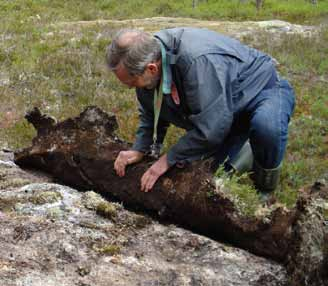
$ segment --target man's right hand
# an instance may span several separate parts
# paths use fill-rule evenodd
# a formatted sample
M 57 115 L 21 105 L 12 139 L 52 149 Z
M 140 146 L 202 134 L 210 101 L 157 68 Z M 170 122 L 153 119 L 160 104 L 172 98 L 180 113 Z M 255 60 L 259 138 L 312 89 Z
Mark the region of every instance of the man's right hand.
M 129 150 L 127 151 L 121 151 L 116 159 L 114 164 L 114 168 L 118 176 L 123 177 L 125 174 L 125 170 L 126 166 L 141 161 L 144 155 L 143 153 L 138 151 L 133 150 Z

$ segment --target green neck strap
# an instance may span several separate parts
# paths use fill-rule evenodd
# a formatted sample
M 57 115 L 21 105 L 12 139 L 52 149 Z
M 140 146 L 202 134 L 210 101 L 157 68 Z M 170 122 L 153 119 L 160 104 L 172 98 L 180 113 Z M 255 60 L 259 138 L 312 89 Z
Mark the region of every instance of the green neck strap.
M 170 73 L 168 72 L 170 67 L 166 57 L 166 51 L 164 45 L 159 41 L 161 47 L 162 63 L 162 77 L 161 82 L 159 88 L 157 88 L 154 94 L 154 100 L 153 104 L 154 108 L 154 118 L 153 139 L 153 146 L 155 147 L 157 143 L 157 129 L 159 117 L 163 99 L 163 94 L 170 94 L 171 92 L 171 86 L 172 80 L 170 76 Z

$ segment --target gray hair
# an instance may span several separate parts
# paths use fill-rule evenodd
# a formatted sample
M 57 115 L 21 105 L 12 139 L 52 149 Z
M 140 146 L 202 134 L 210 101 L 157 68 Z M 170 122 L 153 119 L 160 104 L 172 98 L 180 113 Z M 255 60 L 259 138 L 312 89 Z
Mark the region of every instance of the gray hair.
M 121 63 L 126 69 L 131 76 L 143 74 L 147 65 L 152 62 L 158 61 L 161 57 L 161 50 L 160 45 L 156 39 L 151 35 L 145 32 L 139 30 L 133 29 L 124 29 L 117 32 L 113 39 L 111 44 L 107 48 L 106 55 L 106 59 L 108 66 L 111 70 L 115 70 Z

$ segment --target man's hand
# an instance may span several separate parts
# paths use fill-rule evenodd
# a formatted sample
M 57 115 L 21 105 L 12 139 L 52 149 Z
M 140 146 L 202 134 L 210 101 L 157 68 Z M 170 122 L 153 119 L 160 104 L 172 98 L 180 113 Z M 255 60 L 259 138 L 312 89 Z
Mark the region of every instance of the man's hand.
M 118 176 L 122 177 L 125 176 L 125 169 L 127 165 L 131 164 L 136 163 L 142 160 L 144 154 L 141 152 L 133 150 L 130 150 L 126 151 L 121 151 L 116 159 L 114 164 L 114 168 Z
M 144 174 L 141 179 L 141 191 L 147 192 L 151 190 L 156 182 L 160 176 L 164 174 L 169 168 L 169 166 L 167 162 L 167 155 L 165 154 L 161 156 L 159 160 L 154 163 Z

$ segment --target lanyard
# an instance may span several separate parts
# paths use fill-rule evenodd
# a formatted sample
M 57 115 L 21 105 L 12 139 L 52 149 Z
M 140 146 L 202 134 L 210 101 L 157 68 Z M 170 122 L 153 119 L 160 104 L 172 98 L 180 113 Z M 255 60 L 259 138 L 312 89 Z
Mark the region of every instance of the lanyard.
M 160 147 L 161 147 L 159 143 L 157 143 L 157 130 L 160 112 L 163 100 L 163 94 L 170 94 L 171 92 L 171 86 L 172 80 L 171 73 L 168 72 L 170 67 L 167 61 L 166 55 L 166 51 L 164 45 L 159 41 L 160 47 L 161 45 L 162 65 L 162 77 L 160 85 L 156 90 L 154 93 L 154 100 L 153 104 L 154 112 L 154 116 L 153 139 L 153 143 L 151 146 L 151 155 L 156 158 L 158 158 L 160 153 Z
M 155 93 L 154 94 L 154 100 L 153 104 L 154 110 L 154 120 L 153 137 L 153 145 L 156 145 L 157 143 L 157 130 L 160 112 L 163 99 L 162 80 L 159 88 L 157 88 Z

